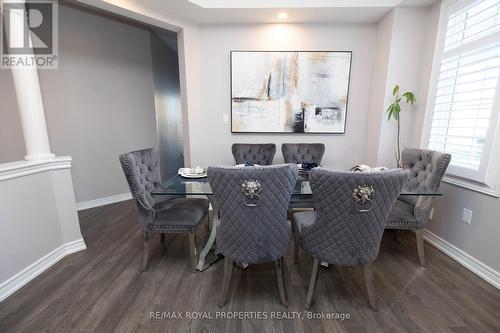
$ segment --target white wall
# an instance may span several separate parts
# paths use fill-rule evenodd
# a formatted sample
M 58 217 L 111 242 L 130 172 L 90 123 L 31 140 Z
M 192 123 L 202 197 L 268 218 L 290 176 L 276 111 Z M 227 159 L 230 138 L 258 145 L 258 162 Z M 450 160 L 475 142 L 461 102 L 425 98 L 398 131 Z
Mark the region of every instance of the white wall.
M 498 208 L 500 205 L 500 199 L 476 192 L 450 184 L 443 183 L 441 189 L 445 196 L 436 200 L 434 207 L 434 220 L 426 227 L 430 231 L 488 266 L 498 272 L 500 272 L 500 258 L 499 254 L 500 236 L 500 220 L 498 212 Z M 473 211 L 471 224 L 466 224 L 461 221 L 463 208 L 469 209 Z
M 7 69 L 0 69 L 0 164 L 24 159 L 26 152 L 21 123 L 14 87 L 11 71 Z
M 0 259 L 0 282 L 4 281 L 64 243 L 59 225 L 59 221 L 57 209 L 54 205 L 55 200 L 52 188 L 52 172 L 36 173 L 29 177 L 18 178 L 0 182 L 0 199 L 3 203 L 0 207 L 0 219 L 1 223 L 0 242 L 2 249 Z M 29 202 L 29 209 L 24 205 Z
M 39 71 L 40 82 L 52 151 L 57 155 L 68 155 L 73 157 L 73 168 L 72 172 L 77 202 L 83 202 L 130 192 L 118 161 L 118 154 L 132 150 L 157 146 L 153 79 L 149 30 L 141 26 L 66 3 L 60 1 L 59 12 L 59 69 Z M 195 148 L 190 150 L 189 122 L 195 127 L 201 126 L 200 107 L 199 56 L 198 27 L 190 23 L 166 18 L 152 18 L 157 13 L 145 13 L 147 17 L 104 2 L 86 1 L 91 5 L 98 5 L 104 9 L 114 11 L 162 28 L 178 31 L 184 138 L 184 152 L 186 163 L 203 155 Z M 0 164 L 23 159 L 26 155 L 11 73 L 7 70 L 0 70 L 0 117 Z
M 402 110 L 400 115 L 401 123 L 401 149 L 412 146 L 410 142 L 415 124 L 413 120 L 417 114 L 425 114 L 425 97 L 421 95 L 419 89 L 420 78 L 423 74 L 422 65 L 424 57 L 424 47 L 427 29 L 429 10 L 425 7 L 398 7 L 393 10 L 393 27 L 391 39 L 391 45 L 388 60 L 387 79 L 386 83 L 385 104 L 383 109 L 382 124 L 380 131 L 380 136 L 377 165 L 396 166 L 395 149 L 397 141 L 397 120 L 387 121 L 386 109 L 393 102 L 392 89 L 398 83 L 400 87 L 400 95 L 407 91 L 413 91 L 417 98 L 417 103 L 413 108 L 404 103 L 404 97 L 401 104 Z
M 57 156 L 68 155 L 74 159 L 72 173 L 77 203 L 128 192 L 129 190 L 118 160 L 119 154 L 127 151 L 157 146 L 153 77 L 152 72 L 149 31 L 143 28 L 66 5 L 59 5 L 59 69 L 39 71 L 40 82 L 52 150 Z
M 72 183 L 70 170 L 71 162 L 70 158 L 63 157 L 45 161 L 28 162 L 24 161 L 4 164 L 0 165 L 0 301 L 14 292 L 67 254 L 86 249 L 81 235 Z
M 400 87 L 400 95 L 407 91 L 415 92 L 417 102 L 412 108 L 402 101 L 401 124 L 401 148 L 419 146 L 419 141 L 414 139 L 416 134 L 420 133 L 415 127 L 421 126 L 424 119 L 427 96 L 427 85 L 421 84 L 424 80 L 428 80 L 432 59 L 429 62 L 428 45 L 434 45 L 433 27 L 432 22 L 434 12 L 431 7 L 398 7 L 393 10 L 380 21 L 377 26 L 377 36 L 375 68 L 371 89 L 371 100 L 367 130 L 365 155 L 367 164 L 396 167 L 396 155 L 397 123 L 393 118 L 388 122 L 386 110 L 393 101 L 392 92 L 393 88 L 397 83 Z
M 416 147 L 420 146 L 420 141 L 425 119 L 428 100 L 429 87 L 429 83 L 431 79 L 431 74 L 434 58 L 433 60 L 440 14 L 441 2 L 437 1 L 435 4 L 427 8 L 427 18 L 423 30 L 425 34 L 423 42 L 420 46 L 421 48 L 420 52 L 421 56 L 417 69 L 419 74 L 419 79 L 418 86 L 416 89 L 418 96 L 418 100 L 409 117 L 411 123 L 408 140 L 408 145 Z
M 373 74 L 371 84 L 370 100 L 367 112 L 366 134 L 365 141 L 365 160 L 364 164 L 375 166 L 378 164 L 378 156 L 380 140 L 380 132 L 385 113 L 386 99 L 386 93 L 389 59 L 391 48 L 391 41 L 393 29 L 394 11 L 390 11 L 377 25 L 376 34 L 375 53 Z
M 105 12 L 109 12 L 160 28 L 178 32 L 178 38 L 181 92 L 183 116 L 183 125 L 185 165 L 203 164 L 203 148 L 199 145 L 194 145 L 193 140 L 196 136 L 190 135 L 190 127 L 196 128 L 200 128 L 202 124 L 201 90 L 200 77 L 200 68 L 202 60 L 200 57 L 200 50 L 199 29 L 198 25 L 190 21 L 175 16 L 162 14 L 162 2 L 149 2 L 146 6 L 142 3 L 137 1 L 118 2 L 95 0 L 78 0 L 80 2 Z
M 203 160 L 198 160 L 205 165 L 226 164 L 234 163 L 230 148 L 233 142 L 271 142 L 277 145 L 275 164 L 283 161 L 280 147 L 282 142 L 322 142 L 327 146 L 322 164 L 346 168 L 363 161 L 368 103 L 374 53 L 375 25 L 348 25 L 344 26 L 328 25 L 288 25 L 208 25 L 200 27 L 201 76 L 202 110 L 202 120 L 200 126 L 190 126 L 191 148 L 203 153 Z M 347 115 L 346 135 L 266 134 L 231 134 L 230 124 L 223 124 L 223 115 L 230 115 L 230 67 L 229 63 L 231 50 L 301 50 L 352 51 L 352 64 Z

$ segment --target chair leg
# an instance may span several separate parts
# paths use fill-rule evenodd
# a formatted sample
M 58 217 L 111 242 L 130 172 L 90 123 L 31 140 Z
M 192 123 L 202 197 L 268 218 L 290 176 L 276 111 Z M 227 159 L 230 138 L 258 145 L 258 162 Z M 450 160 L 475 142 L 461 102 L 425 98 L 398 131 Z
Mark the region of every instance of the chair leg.
M 143 272 L 147 270 L 147 266 L 150 249 L 150 233 L 148 232 L 144 232 L 144 240 L 143 255 L 141 268 L 141 272 Z
M 225 305 L 227 298 L 228 291 L 230 286 L 232 272 L 233 270 L 233 262 L 227 255 L 224 260 L 224 266 L 223 279 L 219 298 L 218 305 L 221 308 Z
M 416 231 L 416 239 L 418 254 L 421 266 L 424 267 L 426 266 L 425 258 L 424 245 L 423 233 L 423 229 L 419 229 L 417 230 Z
M 318 273 L 319 263 L 319 259 L 314 259 L 312 272 L 308 290 L 305 307 L 307 309 L 309 309 L 311 304 L 313 294 L 317 279 Z
M 293 248 L 293 260 L 294 264 L 297 264 L 298 262 L 299 256 L 300 242 L 300 238 L 299 233 L 295 225 L 292 220 Z
M 207 212 L 206 217 L 205 226 L 205 230 L 207 234 L 208 235 L 209 235 L 211 230 L 210 225 L 210 214 L 211 213 Z
M 164 244 L 165 242 L 165 235 L 163 232 L 161 235 L 161 244 Z
M 278 286 L 281 302 L 284 307 L 288 307 L 288 303 L 286 289 L 284 281 L 285 270 L 284 263 L 284 258 L 280 258 L 279 260 L 275 261 L 275 270 Z
M 373 273 L 371 264 L 370 264 L 363 266 L 363 270 L 366 289 L 369 301 L 371 307 L 373 311 L 378 311 L 377 303 L 374 289 L 373 278 Z
M 197 260 L 196 247 L 196 243 L 195 234 L 194 232 L 190 232 L 188 235 L 189 243 L 189 249 L 191 264 L 192 272 L 195 273 L 196 271 Z

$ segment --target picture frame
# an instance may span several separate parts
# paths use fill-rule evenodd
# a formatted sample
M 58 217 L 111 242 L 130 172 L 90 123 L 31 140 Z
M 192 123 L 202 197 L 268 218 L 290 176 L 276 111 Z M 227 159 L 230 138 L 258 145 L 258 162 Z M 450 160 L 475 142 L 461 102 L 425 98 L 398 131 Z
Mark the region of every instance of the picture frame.
M 345 134 L 352 58 L 352 51 L 252 51 L 232 50 L 230 54 L 231 132 L 235 134 L 240 133 L 281 133 L 324 134 Z

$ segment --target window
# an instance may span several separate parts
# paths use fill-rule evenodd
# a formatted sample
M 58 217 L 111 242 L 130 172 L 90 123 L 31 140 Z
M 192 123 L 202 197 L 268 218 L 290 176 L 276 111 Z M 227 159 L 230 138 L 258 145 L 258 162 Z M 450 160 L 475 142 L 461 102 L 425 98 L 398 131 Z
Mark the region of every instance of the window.
M 498 92 L 500 72 L 500 0 L 459 0 L 444 2 L 441 26 L 441 34 L 438 44 L 438 70 L 434 75 L 433 86 L 431 90 L 434 94 L 430 106 L 432 113 L 426 139 L 426 143 L 429 149 L 452 153 L 452 159 L 449 169 L 449 174 L 486 184 L 491 181 L 491 175 L 494 164 L 494 147 L 496 130 L 500 96 Z

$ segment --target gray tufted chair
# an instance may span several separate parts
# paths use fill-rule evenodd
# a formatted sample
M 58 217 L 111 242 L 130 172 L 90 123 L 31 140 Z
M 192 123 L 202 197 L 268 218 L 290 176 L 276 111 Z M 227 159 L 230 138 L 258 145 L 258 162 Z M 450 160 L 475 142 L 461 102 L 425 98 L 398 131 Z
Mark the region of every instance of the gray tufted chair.
M 160 181 L 158 159 L 158 154 L 156 150 L 152 149 L 146 149 L 122 154 L 119 158 L 133 198 L 137 206 L 139 223 L 144 229 L 144 250 L 141 271 L 146 271 L 150 245 L 150 234 L 162 234 L 162 244 L 164 241 L 164 234 L 169 233 L 187 233 L 188 235 L 191 259 L 191 267 L 195 272 L 196 262 L 195 233 L 207 216 L 208 208 L 208 200 L 199 198 L 193 199 L 175 197 L 168 200 L 157 202 L 151 193 L 154 189 L 160 185 Z
M 274 156 L 276 152 L 276 144 L 252 144 L 234 143 L 231 148 L 236 164 L 243 164 L 249 162 L 260 165 L 271 165 L 273 161 Z
M 219 300 L 220 308 L 225 304 L 232 274 L 233 262 L 253 264 L 275 262 L 277 280 L 282 303 L 286 308 L 287 304 L 286 291 L 284 285 L 284 257 L 290 245 L 291 233 L 291 227 L 287 217 L 287 208 L 297 179 L 298 169 L 296 165 L 290 164 L 264 167 L 247 167 L 243 168 L 219 167 L 208 167 L 208 179 L 213 192 L 213 197 L 219 209 L 221 222 L 217 234 L 217 244 L 219 252 L 225 256 L 223 283 Z M 242 187 L 249 181 L 259 181 L 261 188 L 257 193 L 260 198 L 254 197 L 246 193 Z
M 310 306 L 318 272 L 318 266 L 320 261 L 326 262 L 330 264 L 346 266 L 363 266 L 364 270 L 366 288 L 372 308 L 377 309 L 374 295 L 371 265 L 378 255 L 383 231 L 391 210 L 410 172 L 399 169 L 383 172 L 368 172 L 364 173 L 331 171 L 319 168 L 311 170 L 309 179 L 317 211 L 300 212 L 294 214 L 295 259 L 299 246 L 299 238 L 304 250 L 314 258 L 313 269 L 306 301 L 306 309 Z M 363 185 L 372 186 L 375 191 L 371 196 L 370 201 L 364 204 L 356 203 L 354 197 L 354 190 Z
M 305 161 L 311 163 L 315 163 L 320 165 L 325 149 L 325 145 L 322 143 L 301 143 L 297 144 L 287 143 L 283 143 L 281 148 L 285 163 L 301 163 Z
M 451 160 L 452 155 L 424 149 L 405 149 L 402 153 L 402 165 L 404 169 L 408 169 L 411 173 L 408 181 L 404 186 L 404 192 L 410 192 L 437 193 L 442 179 Z M 425 266 L 425 259 L 423 235 L 423 229 L 426 223 L 430 220 L 430 216 L 433 200 L 433 196 L 406 196 L 402 195 L 398 199 L 391 213 L 385 229 L 408 230 L 415 230 L 416 234 L 417 248 L 421 266 Z
M 294 164 L 305 162 L 320 164 L 325 150 L 325 145 L 322 143 L 301 143 L 297 144 L 291 143 L 283 143 L 281 148 L 285 163 L 296 163 Z M 289 215 L 291 216 L 294 210 L 297 211 L 307 209 L 314 208 L 314 203 L 312 199 L 300 198 L 292 198 L 289 208 Z

